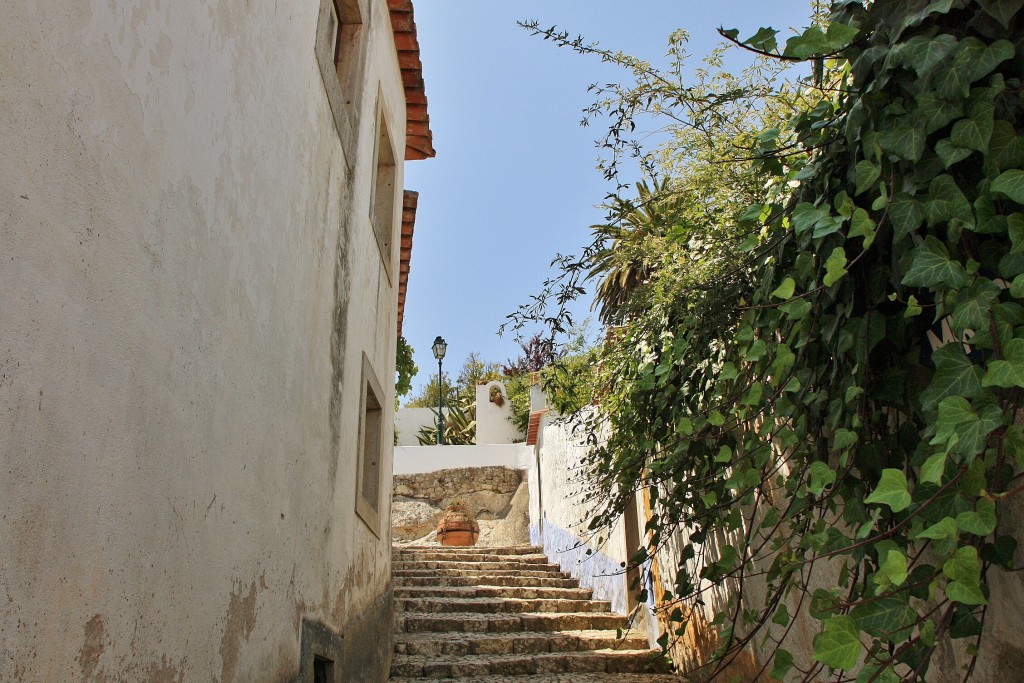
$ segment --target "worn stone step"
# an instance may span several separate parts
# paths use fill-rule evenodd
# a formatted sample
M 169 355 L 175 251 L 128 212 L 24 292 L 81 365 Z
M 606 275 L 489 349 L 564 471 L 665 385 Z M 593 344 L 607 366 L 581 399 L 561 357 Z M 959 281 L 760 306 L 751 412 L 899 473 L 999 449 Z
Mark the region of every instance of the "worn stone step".
M 453 555 L 497 554 L 504 555 L 536 554 L 543 553 L 543 548 L 538 546 L 498 546 L 494 547 L 478 546 L 408 545 L 410 546 L 393 546 L 393 552 L 407 552 L 411 553 L 430 552 L 442 552 Z
M 555 575 L 545 574 L 539 577 L 526 577 L 518 575 L 495 577 L 491 575 L 478 576 L 470 575 L 440 576 L 433 572 L 394 575 L 395 588 L 428 586 L 433 587 L 523 587 L 546 588 L 574 588 L 578 586 L 578 581 L 563 575 Z
M 657 667 L 661 654 L 660 650 L 591 650 L 585 651 L 530 654 L 470 655 L 450 657 L 427 657 L 415 655 L 395 655 L 390 673 L 395 676 L 436 678 L 499 675 L 518 675 L 589 672 L 596 673 L 648 673 Z
M 666 674 L 644 674 L 580 672 L 565 674 L 545 674 L 518 676 L 512 675 L 476 676 L 453 678 L 416 678 L 394 677 L 389 679 L 395 683 L 424 683 L 428 681 L 432 683 L 686 683 L 686 679 Z
M 448 598 L 481 598 L 485 597 L 496 598 L 538 599 L 566 599 L 589 600 L 592 596 L 592 590 L 573 587 L 546 587 L 510 586 L 483 586 L 474 584 L 454 587 L 441 587 L 427 584 L 419 586 L 396 586 L 394 593 L 396 597 L 407 598 L 423 598 L 427 597 Z
M 555 577 L 567 577 L 568 574 L 564 573 L 559 569 L 557 564 L 531 564 L 528 568 L 507 566 L 484 568 L 467 566 L 463 567 L 424 567 L 413 564 L 391 567 L 391 576 L 396 577 L 477 577 L 484 579 L 495 577 L 530 577 L 534 578 Z
M 620 639 L 615 631 L 605 630 L 581 630 L 574 631 L 487 633 L 447 634 L 441 638 L 432 632 L 398 634 L 395 645 L 395 653 L 430 657 L 485 654 L 525 654 L 605 649 L 620 650 L 648 650 L 649 645 L 646 635 L 634 630 L 625 632 Z
M 597 601 L 582 599 L 532 599 L 477 597 L 466 598 L 407 597 L 395 599 L 396 610 L 412 613 L 427 613 L 431 614 L 468 612 L 489 614 L 542 612 L 551 613 L 597 613 L 610 611 L 610 603 L 605 601 Z
M 397 552 L 392 554 L 392 562 L 496 562 L 507 563 L 511 562 L 520 563 L 548 563 L 548 558 L 542 553 L 507 555 L 492 553 L 466 554 L 458 554 L 439 552 Z
M 529 613 L 485 614 L 464 612 L 435 614 L 413 613 L 395 613 L 396 632 L 465 632 L 469 633 L 492 632 L 590 630 L 607 630 L 626 629 L 628 621 L 625 616 L 612 613 Z
M 392 571 L 413 570 L 442 570 L 515 571 L 519 570 L 532 571 L 542 571 L 557 572 L 561 571 L 559 565 L 545 562 L 521 562 L 516 560 L 502 561 L 449 561 L 418 560 L 414 561 L 392 561 Z

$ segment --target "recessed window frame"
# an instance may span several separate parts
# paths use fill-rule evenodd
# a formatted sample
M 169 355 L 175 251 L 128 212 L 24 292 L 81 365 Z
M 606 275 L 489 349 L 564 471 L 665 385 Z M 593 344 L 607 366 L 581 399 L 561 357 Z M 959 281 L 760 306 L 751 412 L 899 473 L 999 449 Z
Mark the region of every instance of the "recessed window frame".
M 362 358 L 361 386 L 357 443 L 358 450 L 356 480 L 356 513 L 377 537 L 381 537 L 380 516 L 382 489 L 383 460 L 385 453 L 385 444 L 384 431 L 385 422 L 384 418 L 385 396 L 368 357 L 364 351 Z
M 316 38 L 315 53 L 335 123 L 336 130 L 345 147 L 346 159 L 354 156 L 357 127 L 357 114 L 363 91 L 361 84 L 366 66 L 367 40 L 358 0 L 321 0 Z
M 397 195 L 398 173 L 398 160 L 384 105 L 383 93 L 379 93 L 376 110 L 376 126 L 374 144 L 370 198 L 369 216 L 378 249 L 389 283 L 392 283 L 394 268 L 394 248 L 398 233 Z

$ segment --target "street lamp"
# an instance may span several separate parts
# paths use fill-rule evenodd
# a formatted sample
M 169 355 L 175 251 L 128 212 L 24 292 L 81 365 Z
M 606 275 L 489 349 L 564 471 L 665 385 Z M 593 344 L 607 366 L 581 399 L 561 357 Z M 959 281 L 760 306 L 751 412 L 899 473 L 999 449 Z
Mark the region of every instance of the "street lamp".
M 437 336 L 434 341 L 432 348 L 434 357 L 438 360 L 438 416 L 437 439 L 437 445 L 444 445 L 443 432 L 443 402 L 442 361 L 446 352 L 447 344 L 441 336 Z

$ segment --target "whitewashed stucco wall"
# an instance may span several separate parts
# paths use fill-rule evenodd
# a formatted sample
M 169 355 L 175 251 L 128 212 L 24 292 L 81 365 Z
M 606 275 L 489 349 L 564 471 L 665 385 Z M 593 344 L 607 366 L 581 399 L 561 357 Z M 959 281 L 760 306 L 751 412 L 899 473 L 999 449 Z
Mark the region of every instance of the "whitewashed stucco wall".
M 0 269 L 0 470 L 0 681 L 143 680 L 292 681 L 298 670 L 300 620 L 311 618 L 339 631 L 388 589 L 388 530 L 379 539 L 354 514 L 361 361 L 365 351 L 384 388 L 385 425 L 391 423 L 396 291 L 383 271 L 368 216 L 377 93 L 381 96 L 399 160 L 404 148 L 404 99 L 385 2 L 361 0 L 368 47 L 354 156 L 345 160 L 314 54 L 319 3 L 219 3 L 134 0 L 51 3 L 24 1 L 6 4 L 0 24 L 0 238 L 4 265 Z M 388 486 L 382 486 L 381 518 L 388 519 Z M 390 449 L 385 449 L 383 481 L 390 481 Z
M 460 445 L 396 447 L 394 457 L 394 474 L 414 474 L 449 469 L 472 468 L 498 466 L 521 470 L 530 468 L 532 460 L 533 448 L 522 444 L 488 444 L 484 445 Z
M 419 446 L 417 435 L 422 427 L 430 425 L 436 425 L 436 413 L 429 408 L 399 408 L 395 414 L 395 427 L 397 435 L 397 446 L 407 447 Z M 446 408 L 442 413 L 447 415 Z
M 499 381 L 492 381 L 485 384 L 476 386 L 476 443 L 481 444 L 506 444 L 525 440 L 525 436 L 511 421 L 512 413 L 511 406 L 503 383 Z M 503 399 L 502 405 L 498 405 L 490 401 L 490 394 L 492 387 L 497 387 Z
M 626 537 L 621 519 L 601 542 L 587 529 L 593 505 L 587 498 L 580 467 L 588 448 L 568 425 L 545 416 L 541 426 L 538 448 L 537 466 L 531 474 L 529 483 L 532 497 L 531 512 L 531 542 L 542 546 L 549 559 L 560 564 L 562 569 L 579 579 L 583 587 L 593 588 L 595 599 L 610 601 L 614 611 L 625 613 L 629 605 L 627 581 L 621 565 L 627 558 Z

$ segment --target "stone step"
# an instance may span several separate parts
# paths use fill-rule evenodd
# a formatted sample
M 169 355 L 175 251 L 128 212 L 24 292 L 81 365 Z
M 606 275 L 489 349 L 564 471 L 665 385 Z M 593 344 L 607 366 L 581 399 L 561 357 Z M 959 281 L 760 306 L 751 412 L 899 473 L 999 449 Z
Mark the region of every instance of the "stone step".
M 414 561 L 392 561 L 392 571 L 415 570 L 441 570 L 514 571 L 518 570 L 560 572 L 560 565 L 543 562 L 521 562 L 516 560 L 504 561 L 447 561 L 418 560 Z
M 407 597 L 395 599 L 395 610 L 411 613 L 424 613 L 433 614 L 470 612 L 475 613 L 493 614 L 541 612 L 550 613 L 597 613 L 610 611 L 610 602 L 574 599 L 532 599 L 477 597 L 467 598 Z
M 494 588 L 509 587 L 552 588 L 574 588 L 578 586 L 578 581 L 563 575 L 555 575 L 545 574 L 540 577 L 525 577 L 518 575 L 495 577 L 491 574 L 480 577 L 472 575 L 440 576 L 433 572 L 417 573 L 413 572 L 408 574 L 394 576 L 394 584 L 397 590 L 406 587 L 419 587 L 423 586 L 444 588 L 449 587 L 490 587 Z
M 447 562 L 497 562 L 506 563 L 510 562 L 521 563 L 548 563 L 548 558 L 542 553 L 507 555 L 491 553 L 467 554 L 461 554 L 438 552 L 393 552 L 392 557 L 393 562 L 419 562 L 424 561 Z
M 496 547 L 476 546 L 458 546 L 424 545 L 419 546 L 412 545 L 408 546 L 393 546 L 392 551 L 396 553 L 400 552 L 417 553 L 426 552 L 430 553 L 437 552 L 442 552 L 452 555 L 465 555 L 488 554 L 511 555 L 534 554 L 543 553 L 543 548 L 536 546 L 500 546 Z
M 391 577 L 438 577 L 478 577 L 482 579 L 493 577 L 532 577 L 536 578 L 553 577 L 569 577 L 564 573 L 559 569 L 557 564 L 529 564 L 529 568 L 517 567 L 510 568 L 505 565 L 485 569 L 470 566 L 462 567 L 427 567 L 403 562 L 401 566 L 391 565 Z
M 577 672 L 570 674 L 545 674 L 518 676 L 474 676 L 454 678 L 414 678 L 396 677 L 389 679 L 397 683 L 473 683 L 686 683 L 685 679 L 673 675 L 613 673 L 589 673 Z
M 573 587 L 484 586 L 474 584 L 452 587 L 441 587 L 431 584 L 425 584 L 421 586 L 396 586 L 395 596 L 401 598 L 421 598 L 430 597 L 453 598 L 485 598 L 550 599 L 565 599 L 588 600 L 592 598 L 592 590 Z
M 660 650 L 592 650 L 588 651 L 531 654 L 481 655 L 471 655 L 451 657 L 427 657 L 412 655 L 395 655 L 391 669 L 391 676 L 442 678 L 447 677 L 548 674 L 585 672 L 598 673 L 646 673 L 657 667 L 661 654 Z
M 398 634 L 395 646 L 396 653 L 431 657 L 488 654 L 526 654 L 604 649 L 623 650 L 649 650 L 648 638 L 635 630 L 627 631 L 620 639 L 615 631 L 605 630 L 582 630 L 576 631 L 446 634 L 442 639 L 432 632 Z
M 420 613 L 395 613 L 396 632 L 463 632 L 468 633 L 497 632 L 587 630 L 606 630 L 627 629 L 628 620 L 625 616 L 613 613 L 548 613 L 542 612 L 528 613 L 491 614 L 469 613 L 457 613 L 430 614 Z

